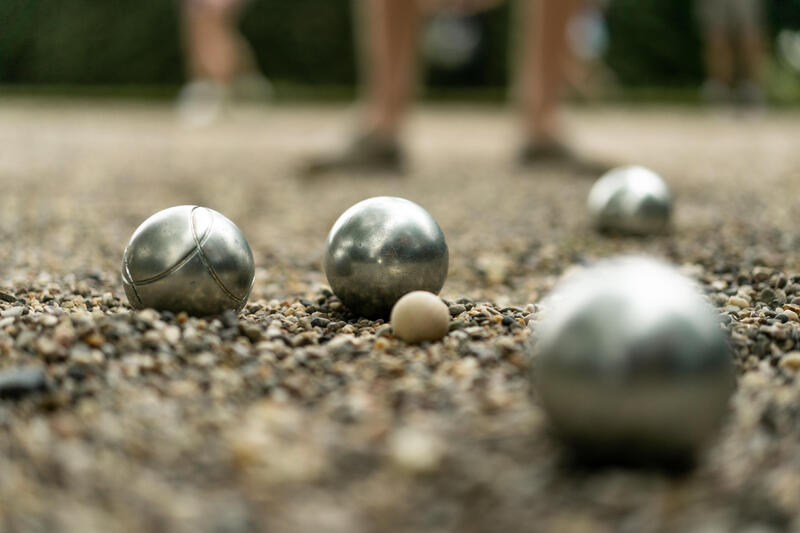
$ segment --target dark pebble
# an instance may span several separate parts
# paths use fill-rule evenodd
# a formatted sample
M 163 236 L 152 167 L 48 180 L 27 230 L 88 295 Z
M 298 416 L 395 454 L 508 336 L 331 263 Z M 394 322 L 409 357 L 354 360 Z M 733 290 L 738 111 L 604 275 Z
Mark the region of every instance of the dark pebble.
M 6 370 L 0 373 L 0 398 L 19 398 L 27 394 L 46 389 L 46 376 L 43 368 L 36 366 L 23 367 Z
M 506 326 L 510 326 L 515 323 L 515 321 L 511 316 L 507 315 L 504 315 L 502 319 L 502 325 Z
M 781 313 L 777 315 L 776 316 L 775 318 L 783 323 L 784 323 L 788 322 L 789 318 L 786 314 L 782 313 Z
M 449 331 L 452 331 L 462 329 L 466 327 L 467 325 L 466 321 L 460 320 L 455 320 L 450 323 L 449 327 Z
M 87 376 L 87 368 L 82 364 L 72 364 L 67 370 L 67 375 L 76 380 L 77 381 L 83 381 Z
M 2 300 L 8 302 L 13 303 L 17 301 L 17 299 L 15 296 L 2 292 L 0 292 L 0 300 Z
M 772 289 L 767 288 L 762 291 L 759 296 L 759 300 L 763 301 L 764 302 L 770 302 L 775 298 L 776 294 Z
M 221 321 L 222 319 L 223 324 L 229 328 L 233 328 L 238 326 L 238 317 L 236 312 L 230 309 L 223 312 L 221 316 Z
M 324 328 L 328 326 L 330 322 L 330 320 L 322 317 L 313 317 L 310 322 L 310 324 L 314 327 L 319 327 Z
M 460 304 L 454 304 L 449 306 L 449 311 L 451 316 L 456 316 L 466 311 L 467 310 L 465 306 Z

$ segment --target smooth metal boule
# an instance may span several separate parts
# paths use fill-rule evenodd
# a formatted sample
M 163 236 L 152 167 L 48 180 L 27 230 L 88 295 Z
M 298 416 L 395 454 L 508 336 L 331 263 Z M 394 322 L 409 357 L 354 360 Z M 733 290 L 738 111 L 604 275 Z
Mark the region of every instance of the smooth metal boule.
M 478 24 L 468 15 L 451 11 L 435 13 L 428 21 L 422 37 L 422 51 L 425 58 L 429 63 L 447 70 L 455 70 L 469 63 L 475 56 L 482 38 L 481 30 Z
M 670 191 L 662 178 L 650 170 L 640 166 L 625 166 L 613 169 L 605 174 L 593 185 L 588 198 L 588 209 L 595 225 L 599 230 L 639 235 L 644 235 L 663 232 L 668 228 L 672 209 L 672 201 Z
M 227 310 L 240 311 L 248 299 L 254 280 L 254 262 L 251 250 L 243 234 L 235 224 L 218 212 L 204 207 L 183 205 L 165 209 L 148 218 L 137 228 L 123 254 L 122 275 L 124 288 L 131 306 L 137 309 L 148 308 L 176 312 L 184 311 L 195 316 L 215 315 Z
M 334 294 L 352 311 L 367 317 L 386 317 L 397 300 L 410 291 L 422 290 L 438 294 L 446 279 L 449 260 L 448 248 L 442 230 L 430 214 L 420 206 L 408 200 L 394 197 L 376 197 L 359 202 L 344 212 L 334 224 L 327 238 L 324 257 L 324 269 Z
M 538 325 L 532 376 L 542 403 L 557 432 L 584 454 L 626 459 L 690 458 L 695 450 L 713 435 L 726 411 L 735 380 L 731 353 L 717 317 L 702 296 L 698 286 L 671 267 L 650 259 L 628 257 L 605 261 L 574 274 L 559 285 L 543 304 L 543 317 Z

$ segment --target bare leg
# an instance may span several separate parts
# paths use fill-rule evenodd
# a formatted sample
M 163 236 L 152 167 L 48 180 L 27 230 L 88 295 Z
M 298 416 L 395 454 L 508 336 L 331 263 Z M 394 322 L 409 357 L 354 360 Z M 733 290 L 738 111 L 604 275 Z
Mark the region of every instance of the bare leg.
M 763 78 L 764 50 L 764 41 L 760 27 L 754 24 L 743 28 L 740 35 L 740 43 L 743 62 L 743 70 L 746 78 L 751 81 L 760 84 Z
M 207 79 L 223 84 L 229 83 L 241 70 L 240 50 L 242 45 L 235 26 L 241 3 L 237 0 L 226 1 L 187 0 L 184 3 L 184 32 L 189 74 L 192 79 Z
M 522 48 L 521 53 L 520 80 L 522 115 L 526 135 L 532 142 L 556 140 L 560 132 L 559 112 L 561 91 L 565 81 L 569 54 L 566 37 L 566 28 L 569 21 L 580 5 L 580 0 L 520 0 L 524 31 L 520 44 Z
M 363 127 L 368 132 L 392 139 L 396 137 L 409 107 L 416 76 L 417 35 L 420 16 L 419 9 L 413 0 L 363 0 L 364 28 L 366 96 L 366 114 Z
M 733 62 L 733 53 L 731 47 L 730 37 L 723 25 L 715 25 L 707 28 L 705 34 L 706 50 L 705 57 L 708 76 L 709 80 L 714 81 L 727 87 L 732 84 L 734 71 Z
M 361 19 L 357 22 L 362 31 L 360 45 L 365 87 L 365 110 L 362 119 L 360 136 L 342 151 L 309 159 L 300 172 L 307 177 L 336 172 L 398 172 L 403 170 L 403 155 L 397 140 L 412 98 L 416 75 L 417 32 L 421 16 L 419 7 L 414 0 L 360 0 L 358 4 Z

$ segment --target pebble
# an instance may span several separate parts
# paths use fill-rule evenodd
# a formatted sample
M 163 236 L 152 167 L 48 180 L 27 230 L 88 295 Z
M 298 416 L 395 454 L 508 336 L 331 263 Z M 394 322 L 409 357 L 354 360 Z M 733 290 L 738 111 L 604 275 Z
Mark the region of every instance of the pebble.
M 0 300 L 8 302 L 13 303 L 17 301 L 17 298 L 10 294 L 0 291 Z
M 26 395 L 46 388 L 46 376 L 44 368 L 37 366 L 27 366 L 0 371 L 0 398 L 9 398 L 13 399 L 20 398 Z
M 448 307 L 449 312 L 451 316 L 456 316 L 467 311 L 466 307 L 464 305 L 458 304 L 453 304 Z
M 20 317 L 24 312 L 26 308 L 23 306 L 17 306 L 6 309 L 0 313 L 0 317 L 5 318 L 13 318 Z
M 448 334 L 450 321 L 450 313 L 447 307 L 439 297 L 431 293 L 423 291 L 414 291 L 405 295 L 398 300 L 392 309 L 390 322 L 394 333 L 397 337 L 409 343 L 419 343 L 425 341 L 436 341 Z
M 326 328 L 330 323 L 330 320 L 322 317 L 313 317 L 310 322 L 311 326 L 316 327 Z
M 781 368 L 787 369 L 795 372 L 800 371 L 800 352 L 792 352 L 783 355 L 781 359 L 779 364 Z
M 443 456 L 443 445 L 436 437 L 429 432 L 416 428 L 406 427 L 398 430 L 394 433 L 389 443 L 389 452 L 392 459 L 397 466 L 412 473 L 422 473 L 434 471 L 439 465 Z
M 745 308 L 749 306 L 750 302 L 746 299 L 738 295 L 734 295 L 729 298 L 727 304 L 730 306 L 734 306 L 740 308 Z

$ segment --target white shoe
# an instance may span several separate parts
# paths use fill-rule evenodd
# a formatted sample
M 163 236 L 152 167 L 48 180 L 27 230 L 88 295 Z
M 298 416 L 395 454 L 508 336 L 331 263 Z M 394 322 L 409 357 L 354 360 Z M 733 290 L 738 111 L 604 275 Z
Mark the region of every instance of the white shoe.
M 178 96 L 177 109 L 180 120 L 185 125 L 191 127 L 204 127 L 212 124 L 220 118 L 228 98 L 228 89 L 225 85 L 209 80 L 195 80 L 185 85 L 181 90 Z

